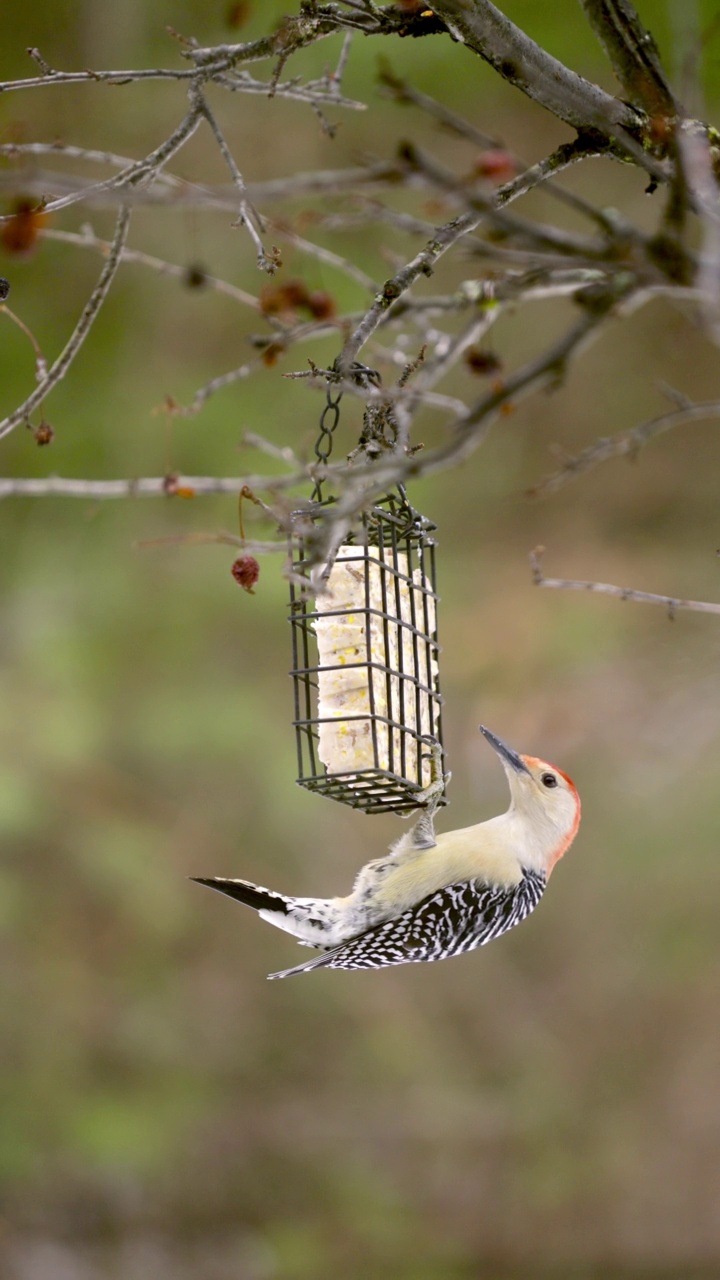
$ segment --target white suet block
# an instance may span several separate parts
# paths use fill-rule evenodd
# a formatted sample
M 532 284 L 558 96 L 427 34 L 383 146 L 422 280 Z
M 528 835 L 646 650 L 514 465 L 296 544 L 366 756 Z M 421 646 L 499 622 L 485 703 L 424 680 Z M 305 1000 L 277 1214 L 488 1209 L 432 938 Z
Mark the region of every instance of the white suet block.
M 344 545 L 339 549 L 323 591 L 317 598 L 315 623 L 319 662 L 318 718 L 319 724 L 318 756 L 330 774 L 379 768 L 422 781 L 423 787 L 430 782 L 430 761 L 424 760 L 418 774 L 418 744 L 412 735 L 437 736 L 438 704 L 422 688 L 417 698 L 414 676 L 428 689 L 435 690 L 437 675 L 436 651 L 415 630 L 434 637 L 436 622 L 435 603 L 428 580 L 417 567 L 411 574 L 406 555 L 381 548 Z M 373 751 L 372 714 L 376 717 L 377 760 Z M 401 723 L 409 734 L 377 718 L 382 716 Z M 402 768 L 400 749 L 402 737 L 405 741 L 405 762 Z

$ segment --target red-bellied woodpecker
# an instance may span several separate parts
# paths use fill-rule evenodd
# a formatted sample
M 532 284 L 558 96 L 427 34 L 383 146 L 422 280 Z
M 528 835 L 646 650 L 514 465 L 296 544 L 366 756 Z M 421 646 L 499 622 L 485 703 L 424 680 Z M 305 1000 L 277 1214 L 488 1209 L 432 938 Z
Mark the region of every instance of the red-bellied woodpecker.
M 538 905 L 553 867 L 573 841 L 580 821 L 580 800 L 574 783 L 564 772 L 538 758 L 518 754 L 482 725 L 480 730 L 499 755 L 509 782 L 512 803 L 506 813 L 470 827 L 435 835 L 433 817 L 445 784 L 436 758 L 433 784 L 417 797 L 427 806 L 417 823 L 383 857 L 367 864 L 359 873 L 349 896 L 329 899 L 290 897 L 238 879 L 196 878 L 197 882 L 218 890 L 256 909 L 262 919 L 293 934 L 302 944 L 323 949 L 323 954 L 300 965 L 268 976 L 275 979 L 319 968 L 368 969 L 448 958 L 486 944 L 521 922 Z

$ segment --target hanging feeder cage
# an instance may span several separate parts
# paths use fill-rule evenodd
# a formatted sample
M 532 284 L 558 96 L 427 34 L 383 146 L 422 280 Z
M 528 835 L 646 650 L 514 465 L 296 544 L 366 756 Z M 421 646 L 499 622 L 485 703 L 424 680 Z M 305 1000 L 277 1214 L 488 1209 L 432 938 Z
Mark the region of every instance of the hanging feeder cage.
M 408 811 L 417 807 L 417 793 L 431 782 L 430 750 L 441 738 L 434 525 L 411 508 L 402 488 L 373 505 L 329 565 L 310 567 L 307 544 L 300 542 L 294 549 L 290 610 L 293 644 L 293 678 L 299 785 L 369 813 Z

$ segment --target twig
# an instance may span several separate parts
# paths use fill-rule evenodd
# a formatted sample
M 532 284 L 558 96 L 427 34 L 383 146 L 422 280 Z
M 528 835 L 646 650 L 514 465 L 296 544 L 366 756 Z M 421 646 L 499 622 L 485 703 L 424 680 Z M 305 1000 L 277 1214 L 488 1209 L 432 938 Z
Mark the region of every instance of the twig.
M 250 200 L 266 203 L 304 195 L 331 193 L 348 190 L 355 192 L 360 187 L 396 182 L 400 173 L 397 163 L 379 162 L 372 164 L 335 170 L 320 170 L 246 184 Z M 128 203 L 165 203 L 208 206 L 231 210 L 236 207 L 236 195 L 233 187 L 194 183 L 163 170 L 157 174 L 152 189 L 124 193 Z M 0 143 L 0 155 L 12 160 L 35 155 L 52 156 L 111 166 L 123 170 L 130 170 L 139 162 L 111 152 L 82 148 L 67 143 Z M 60 182 L 68 183 L 69 179 L 59 171 L 29 172 L 23 169 L 17 174 L 7 170 L 0 174 L 0 188 L 4 191 L 36 192 L 41 196 Z M 100 204 L 109 202 L 101 198 L 110 190 L 107 186 L 75 179 L 73 189 L 81 198 Z M 120 198 L 116 193 L 113 202 Z
M 198 85 L 194 84 L 191 91 L 191 99 L 208 124 L 229 170 L 240 199 L 238 216 L 236 225 L 245 226 L 255 247 L 259 269 L 271 274 L 277 270 L 278 262 L 276 256 L 266 254 L 260 235 L 262 227 L 260 218 L 248 199 L 245 181 L 215 117 Z
M 691 202 L 702 222 L 703 244 L 695 284 L 701 292 L 701 306 L 706 329 L 717 345 L 720 340 L 720 220 L 718 216 L 718 184 L 714 173 L 713 160 L 706 128 L 696 121 L 683 120 L 677 123 L 676 142 L 678 157 L 678 195 L 682 206 Z
M 432 357 L 426 359 L 414 378 L 412 386 L 412 397 L 407 404 L 397 404 L 398 417 L 407 430 L 412 412 L 417 403 L 427 403 L 431 398 L 430 388 L 449 372 L 462 357 L 463 353 L 472 345 L 481 341 L 505 311 L 500 305 L 486 310 L 479 316 L 475 315 L 471 321 L 457 334 L 449 337 L 441 347 L 437 347 Z M 453 406 L 452 412 L 459 418 L 465 410 L 465 406 Z
M 649 440 L 687 422 L 720 418 L 720 400 L 701 403 L 690 403 L 646 422 L 630 430 L 608 438 L 601 438 L 578 455 L 565 460 L 559 470 L 543 479 L 528 491 L 528 495 L 533 497 L 551 494 L 601 463 L 615 457 L 625 456 L 635 459 L 639 451 Z
M 155 69 L 137 69 L 123 70 L 68 72 L 54 71 L 45 75 L 10 81 L 0 82 L 0 93 L 64 85 L 103 83 L 114 85 L 123 85 L 150 80 L 166 80 L 187 81 L 195 78 L 196 72 L 180 69 L 157 68 Z
M 484 396 L 451 426 L 451 437 L 448 443 L 433 451 L 432 460 L 434 466 L 441 467 L 464 460 L 472 453 L 485 438 L 496 416 L 506 404 L 516 404 L 536 388 L 548 382 L 558 385 L 564 377 L 569 360 L 597 334 L 600 325 L 607 315 L 587 314 L 573 324 L 557 343 L 508 377 Z
M 35 353 L 36 371 L 36 377 L 39 382 L 47 376 L 47 365 L 38 341 L 30 329 L 12 310 L 6 303 L 0 301 L 0 313 L 7 316 L 9 320 L 17 326 L 30 342 Z M 4 291 L 2 296 L 7 296 L 7 282 L 3 280 Z
M 289 244 L 326 265 L 330 266 L 339 270 L 349 278 L 354 280 L 366 290 L 376 291 L 378 287 L 378 282 L 368 275 L 364 270 L 348 259 L 323 246 L 307 240 L 290 229 L 287 225 L 273 221 L 269 224 Z
M 250 376 L 255 366 L 251 364 L 245 364 L 237 368 L 215 377 L 195 392 L 192 402 L 187 407 L 173 402 L 172 412 L 180 416 L 192 416 L 198 413 L 213 395 L 229 386 Z
M 553 114 L 583 134 L 595 131 L 608 142 L 610 154 L 629 156 L 658 181 L 667 182 L 671 169 L 656 158 L 644 144 L 647 118 L 630 104 L 613 97 L 565 66 L 533 41 L 488 0 L 439 0 L 434 9 L 455 37 L 491 64 L 499 74 Z
M 434 236 L 418 254 L 401 268 L 391 279 L 387 280 L 358 326 L 345 344 L 337 362 L 339 370 L 347 370 L 393 304 L 422 275 L 431 276 L 436 261 L 465 235 L 476 227 L 481 220 L 483 214 L 472 212 L 460 216 L 436 230 Z
M 128 188 L 148 185 L 157 179 L 159 172 L 167 162 L 192 136 L 199 126 L 202 116 L 198 106 L 194 105 L 169 137 L 143 159 L 131 163 L 128 167 L 109 179 L 83 188 L 79 191 L 48 201 L 45 205 L 45 212 L 54 212 L 85 199 L 89 196 L 106 191 L 123 191 Z
M 343 40 L 335 71 L 328 76 L 328 90 L 334 100 L 340 95 L 340 89 L 348 61 L 353 39 L 353 32 L 347 32 Z
M 339 22 L 335 17 L 323 20 L 307 18 L 303 31 L 299 31 L 299 19 L 288 19 L 275 31 L 252 42 L 189 48 L 183 51 L 183 56 L 189 58 L 207 75 L 214 78 L 220 72 L 225 72 L 239 63 L 264 60 L 278 56 L 287 44 L 289 53 L 301 47 L 332 35 L 339 29 Z
M 479 147 L 485 149 L 501 149 L 520 172 L 531 173 L 533 168 L 516 152 L 508 149 L 503 142 L 479 130 L 472 124 L 431 97 L 397 76 L 387 62 L 381 61 L 380 83 L 386 86 L 398 102 L 416 105 L 437 120 L 440 124 Z M 591 203 L 575 193 L 550 182 L 547 189 L 552 197 L 572 207 L 607 229 L 609 219 L 605 210 L 595 208 Z M 587 140 L 578 139 L 567 146 L 575 152 L 577 160 L 605 154 Z
M 122 206 L 118 216 L 115 233 L 102 273 L 86 304 L 75 328 L 65 347 L 48 371 L 46 376 L 24 402 L 0 423 L 0 439 L 7 435 L 19 424 L 25 421 L 30 413 L 41 404 L 48 394 L 64 377 L 77 355 L 107 295 L 120 263 L 128 232 L 130 220 L 130 210 Z
M 379 61 L 379 83 L 387 89 L 395 102 L 402 104 L 411 104 L 424 111 L 449 131 L 482 149 L 500 148 L 502 144 L 499 139 L 485 133 L 458 114 L 396 74 L 387 59 L 381 57 Z
M 140 540 L 133 544 L 135 548 L 142 550 L 167 546 L 220 545 L 228 545 L 252 554 L 264 554 L 283 551 L 287 555 L 288 547 L 287 538 L 280 541 L 254 541 L 222 531 L 214 532 L 199 532 L 194 532 Z
M 628 0 L 581 0 L 582 7 L 595 34 L 605 49 L 618 79 L 629 101 L 653 117 L 660 115 L 673 116 L 680 110 L 661 64 L 656 45 L 650 34 L 643 26 L 635 10 Z
M 280 81 L 276 84 L 252 78 L 247 72 L 228 75 L 213 75 L 213 82 L 232 92 L 276 97 L 306 103 L 317 110 L 326 105 L 359 112 L 367 110 L 367 104 L 361 101 L 352 99 L 333 91 L 331 81 L 323 81 L 317 89 L 312 81 L 302 85 L 296 80 Z
M 601 149 L 594 145 L 579 140 L 570 144 L 564 144 L 538 162 L 525 168 L 513 179 L 498 189 L 498 203 L 504 205 L 544 183 L 578 162 L 599 157 L 603 154 Z M 552 190 L 556 196 L 561 190 L 550 183 L 548 190 Z
M 125 247 L 121 254 L 121 263 L 126 264 L 137 264 L 148 268 L 160 274 L 184 281 L 188 280 L 189 270 L 187 266 L 168 262 L 142 251 Z M 42 239 L 64 242 L 78 247 L 93 249 L 105 256 L 110 252 L 111 244 L 95 235 L 94 231 L 88 226 L 78 233 L 51 228 L 43 228 L 40 233 Z M 201 288 L 218 292 L 258 312 L 260 311 L 260 305 L 257 297 L 220 278 L 202 272 Z
M 255 489 L 269 488 L 280 489 L 290 488 L 310 479 L 309 469 L 300 475 L 270 477 L 263 475 L 244 477 L 217 477 L 180 475 L 107 480 L 89 480 L 52 476 L 40 478 L 0 478 L 0 500 L 12 497 L 42 498 L 55 496 L 98 501 L 138 498 L 176 497 L 179 489 L 186 496 L 237 494 L 246 486 Z
M 294 467 L 299 471 L 301 467 L 300 460 L 290 446 L 279 446 L 257 433 L 247 430 L 242 437 L 242 444 L 249 448 L 255 448 L 272 458 L 282 462 L 286 465 Z
M 636 129 L 641 118 L 633 107 L 616 99 L 565 66 L 539 46 L 487 0 L 438 0 L 432 7 L 447 25 L 453 35 L 492 65 L 500 75 L 569 125 L 584 130 L 594 127 L 606 133 L 619 127 L 629 130 Z
M 435 230 L 434 234 L 422 250 L 383 285 L 382 291 L 376 296 L 372 305 L 346 343 L 338 359 L 339 369 L 348 368 L 391 307 L 420 276 L 432 274 L 436 261 L 463 237 L 474 230 L 486 216 L 502 223 L 504 207 L 526 193 L 536 185 L 575 161 L 573 148 L 560 148 L 553 156 L 535 166 L 529 171 L 503 186 L 494 196 L 482 201 L 478 198 L 469 201 L 471 209 Z
M 600 582 L 550 578 L 545 577 L 542 572 L 541 559 L 544 552 L 544 547 L 536 547 L 529 555 L 533 582 L 536 586 L 549 588 L 599 593 L 613 596 L 622 600 L 660 605 L 667 609 L 669 620 L 674 620 L 676 611 L 680 609 L 705 613 L 720 614 L 720 603 L 684 599 L 651 593 Z

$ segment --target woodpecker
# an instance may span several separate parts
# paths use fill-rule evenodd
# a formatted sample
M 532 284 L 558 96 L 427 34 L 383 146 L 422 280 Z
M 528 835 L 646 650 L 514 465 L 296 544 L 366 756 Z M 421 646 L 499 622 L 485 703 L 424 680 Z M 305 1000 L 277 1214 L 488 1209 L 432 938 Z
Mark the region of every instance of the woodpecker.
M 433 818 L 448 778 L 442 776 L 439 749 L 435 750 L 431 785 L 417 797 L 426 806 L 413 828 L 392 846 L 388 854 L 362 867 L 348 896 L 328 899 L 284 895 L 240 879 L 192 877 L 195 881 L 224 893 L 257 910 L 261 919 L 293 934 L 301 944 L 322 949 L 322 954 L 300 965 L 267 976 L 273 980 L 321 968 L 367 969 L 444 959 L 481 947 L 520 923 L 537 907 L 553 868 L 572 843 L 579 826 L 581 807 L 577 788 L 565 772 L 536 757 L 521 755 L 482 725 L 480 731 L 499 756 L 510 784 L 510 806 L 505 813 L 469 827 L 436 835 Z

